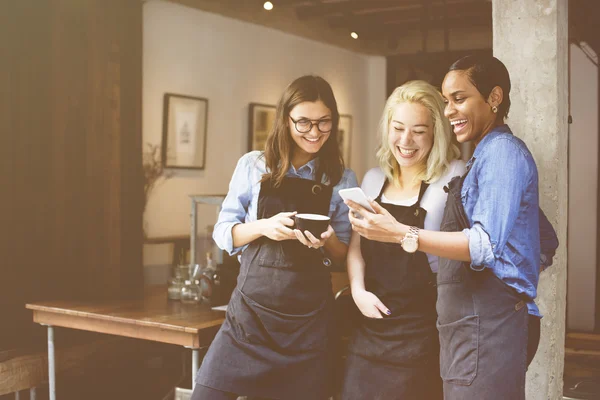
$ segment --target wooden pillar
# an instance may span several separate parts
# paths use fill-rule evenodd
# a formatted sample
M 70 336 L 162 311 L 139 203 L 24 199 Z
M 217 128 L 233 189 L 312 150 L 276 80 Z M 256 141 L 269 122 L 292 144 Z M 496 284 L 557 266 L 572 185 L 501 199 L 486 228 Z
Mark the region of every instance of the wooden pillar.
M 93 0 L 18 0 L 0 4 L 0 86 L 0 119 L 2 123 L 0 169 L 2 196 L 0 211 L 1 236 L 0 297 L 0 313 L 5 323 L 16 326 L 10 334 L 4 329 L 0 334 L 0 348 L 19 342 L 33 327 L 30 313 L 23 308 L 27 301 L 56 298 L 114 298 L 139 293 L 142 286 L 142 228 L 143 182 L 141 153 L 142 5 L 141 1 Z

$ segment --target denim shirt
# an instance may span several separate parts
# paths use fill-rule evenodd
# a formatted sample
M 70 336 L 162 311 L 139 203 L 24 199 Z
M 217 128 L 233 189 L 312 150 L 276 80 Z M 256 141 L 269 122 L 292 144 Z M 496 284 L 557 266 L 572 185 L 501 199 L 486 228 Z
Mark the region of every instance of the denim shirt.
M 529 300 L 527 304 L 529 314 L 541 316 L 534 300 L 537 295 L 537 291 L 540 269 L 550 265 L 558 242 L 552 227 L 539 208 L 538 173 L 534 159 L 523 141 L 514 136 L 506 124 L 494 129 L 483 138 L 476 148 L 472 158 L 467 165 L 468 172 L 461 191 L 462 202 L 471 227 L 463 231 L 469 239 L 469 248 L 471 259 L 471 268 L 478 271 L 488 268 L 507 285 L 513 288 Z
M 242 156 L 238 162 L 231 180 L 228 193 L 222 204 L 222 208 L 213 232 L 213 238 L 218 246 L 232 255 L 236 254 L 244 250 L 246 246 L 233 248 L 232 228 L 237 224 L 257 221 L 257 215 L 258 199 L 260 191 L 262 175 L 266 173 L 266 166 L 262 151 L 253 151 Z M 348 218 L 348 208 L 339 195 L 340 189 L 358 186 L 356 175 L 352 170 L 346 168 L 340 182 L 334 187 L 330 204 L 329 213 L 331 220 L 331 225 L 340 241 L 348 245 L 351 235 L 351 225 Z M 292 165 L 285 176 L 306 179 L 314 179 L 318 160 L 314 159 L 296 170 Z M 328 180 L 324 178 L 322 183 L 329 184 Z

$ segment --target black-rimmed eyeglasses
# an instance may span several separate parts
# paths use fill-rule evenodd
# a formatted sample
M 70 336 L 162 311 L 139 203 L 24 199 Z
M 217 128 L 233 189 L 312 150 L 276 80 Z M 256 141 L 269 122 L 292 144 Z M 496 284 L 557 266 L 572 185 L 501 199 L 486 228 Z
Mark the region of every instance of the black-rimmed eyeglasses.
M 305 118 L 300 118 L 302 119 L 294 120 L 290 115 L 290 118 L 293 122 L 297 131 L 301 133 L 306 133 L 310 132 L 315 124 L 318 129 L 321 133 L 327 133 L 331 132 L 333 124 L 331 119 L 310 120 Z

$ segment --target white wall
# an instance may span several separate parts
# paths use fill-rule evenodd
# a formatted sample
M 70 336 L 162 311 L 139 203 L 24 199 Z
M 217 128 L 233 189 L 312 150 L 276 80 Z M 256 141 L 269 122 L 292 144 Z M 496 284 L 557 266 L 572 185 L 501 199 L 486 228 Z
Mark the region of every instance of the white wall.
M 385 101 L 385 61 L 383 57 L 366 56 L 290 35 L 279 31 L 162 1 L 149 1 L 144 4 L 143 29 L 143 143 L 161 143 L 163 93 L 169 92 L 209 98 L 209 109 L 206 163 L 204 171 L 176 171 L 175 176 L 155 189 L 148 202 L 145 218 L 148 237 L 185 234 L 189 232 L 189 194 L 211 194 L 226 193 L 231 175 L 237 161 L 247 150 L 248 102 L 275 104 L 286 86 L 294 79 L 305 74 L 317 74 L 329 81 L 337 98 L 339 112 L 353 115 L 352 155 L 349 166 L 355 170 L 360 179 L 366 170 L 375 165 L 374 151 L 376 138 L 374 133 Z M 145 252 L 145 264 L 154 264 L 159 256 Z M 158 262 L 168 261 L 168 256 Z
M 598 122 L 598 68 L 590 61 L 579 47 L 571 44 L 570 51 L 570 113 L 573 119 L 569 134 L 569 194 L 568 261 L 567 328 L 571 330 L 590 331 L 594 330 L 595 316 L 597 260 L 596 261 L 597 231 L 598 142 L 599 131 Z

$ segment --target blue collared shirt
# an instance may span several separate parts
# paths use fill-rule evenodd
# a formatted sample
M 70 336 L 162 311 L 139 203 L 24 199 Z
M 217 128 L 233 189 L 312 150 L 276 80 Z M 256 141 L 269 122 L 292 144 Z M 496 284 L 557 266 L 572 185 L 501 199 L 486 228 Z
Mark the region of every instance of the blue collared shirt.
M 523 141 L 514 136 L 506 124 L 494 129 L 483 138 L 476 148 L 472 158 L 467 165 L 469 172 L 465 179 L 461 192 L 462 202 L 471 227 L 462 231 L 468 236 L 472 270 L 482 270 L 487 267 L 506 284 L 529 299 L 527 306 L 530 314 L 541 316 L 537 307 L 533 300 L 536 296 L 540 269 L 551 264 L 553 255 L 558 243 L 553 228 L 539 209 L 538 172 L 534 159 Z M 543 239 L 541 245 L 545 248 L 540 249 L 540 230 Z
M 233 246 L 232 229 L 236 224 L 257 221 L 257 207 L 262 175 L 266 173 L 266 167 L 263 152 L 253 151 L 242 156 L 238 162 L 231 180 L 228 193 L 222 204 L 222 208 L 213 232 L 213 238 L 218 246 L 232 255 L 241 252 L 246 246 L 235 248 Z M 352 170 L 346 168 L 340 181 L 333 189 L 329 212 L 331 220 L 331 225 L 340 241 L 348 245 L 351 235 L 351 225 L 348 218 L 348 208 L 339 195 L 340 189 L 358 186 L 356 175 Z M 307 179 L 314 179 L 318 159 L 314 159 L 296 170 L 292 165 L 285 176 Z M 327 178 L 323 178 L 323 183 L 328 184 Z

